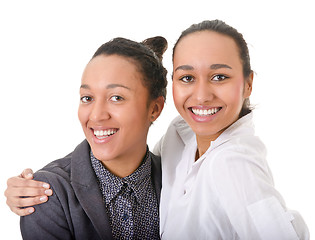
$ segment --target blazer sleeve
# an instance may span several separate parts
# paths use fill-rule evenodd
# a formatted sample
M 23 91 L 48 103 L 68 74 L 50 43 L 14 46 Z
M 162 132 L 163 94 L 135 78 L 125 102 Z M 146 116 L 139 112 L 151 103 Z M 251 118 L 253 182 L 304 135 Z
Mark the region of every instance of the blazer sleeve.
M 32 214 L 27 216 L 21 217 L 20 222 L 20 226 L 23 239 L 28 240 L 28 239 L 37 240 L 44 239 L 48 240 L 53 239 L 61 239 L 65 240 L 74 238 L 66 216 L 62 205 L 56 192 L 52 186 L 53 191 L 53 195 L 49 199 L 47 203 L 41 204 L 35 207 L 35 212 Z M 50 182 L 46 175 L 54 174 L 49 172 L 41 171 L 35 174 L 35 179 L 41 181 Z

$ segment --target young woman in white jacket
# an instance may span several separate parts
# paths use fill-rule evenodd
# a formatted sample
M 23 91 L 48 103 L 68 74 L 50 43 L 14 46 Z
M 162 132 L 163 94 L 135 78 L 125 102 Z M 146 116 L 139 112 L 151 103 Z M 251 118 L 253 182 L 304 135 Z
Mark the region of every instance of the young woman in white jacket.
M 266 160 L 266 150 L 264 145 L 255 134 L 249 100 L 252 91 L 253 77 L 247 45 L 242 35 L 235 29 L 220 20 L 202 22 L 191 26 L 182 33 L 173 50 L 173 72 L 172 77 L 174 102 L 180 116 L 173 120 L 164 136 L 156 146 L 153 152 L 161 156 L 162 160 L 162 186 L 160 210 L 160 231 L 162 239 L 264 239 L 269 240 L 292 239 L 309 239 L 309 232 L 301 216 L 296 212 L 289 210 L 280 194 L 274 187 L 272 176 Z M 21 186 L 21 179 L 15 178 L 11 180 L 15 186 Z
M 181 116 L 175 119 L 170 125 L 165 135 L 157 145 L 154 152 L 162 157 L 162 187 L 160 209 L 160 230 L 162 239 L 309 239 L 309 234 L 306 225 L 298 213 L 288 210 L 282 197 L 274 187 L 272 176 L 266 160 L 266 150 L 264 145 L 255 134 L 252 118 L 253 114 L 248 101 L 252 91 L 253 75 L 247 45 L 242 35 L 233 28 L 221 21 L 206 21 L 193 25 L 182 33 L 173 50 L 173 96 L 175 105 Z

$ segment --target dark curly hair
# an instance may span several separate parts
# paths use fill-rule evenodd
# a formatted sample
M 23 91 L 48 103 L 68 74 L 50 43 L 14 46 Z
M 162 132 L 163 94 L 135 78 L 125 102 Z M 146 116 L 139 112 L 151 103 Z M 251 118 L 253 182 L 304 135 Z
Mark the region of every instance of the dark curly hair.
M 115 54 L 120 56 L 125 57 L 134 62 L 143 76 L 142 82 L 149 92 L 150 100 L 152 100 L 162 96 L 166 99 L 166 95 L 167 79 L 166 80 L 167 71 L 164 67 L 162 63 L 162 54 L 166 51 L 167 47 L 167 42 L 165 38 L 159 36 L 157 37 L 149 38 L 140 43 L 128 39 L 122 38 L 115 38 L 108 42 L 107 42 L 100 46 L 93 56 L 92 59 L 102 54 L 107 55 L 113 55 Z

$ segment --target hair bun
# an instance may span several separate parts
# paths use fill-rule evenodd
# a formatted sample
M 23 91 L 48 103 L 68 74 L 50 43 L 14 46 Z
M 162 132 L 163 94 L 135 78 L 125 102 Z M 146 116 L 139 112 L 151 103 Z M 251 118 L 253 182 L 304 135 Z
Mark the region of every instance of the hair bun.
M 164 53 L 167 49 L 168 45 L 167 41 L 164 37 L 158 36 L 150 38 L 149 38 L 141 42 L 143 43 L 143 44 L 152 50 L 161 61 L 162 61 L 163 55 Z

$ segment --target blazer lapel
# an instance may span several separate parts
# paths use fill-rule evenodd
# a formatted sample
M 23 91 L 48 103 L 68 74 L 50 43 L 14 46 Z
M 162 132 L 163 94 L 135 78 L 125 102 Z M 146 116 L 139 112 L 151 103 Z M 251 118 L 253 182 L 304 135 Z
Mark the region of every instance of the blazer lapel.
M 75 150 L 72 155 L 71 166 L 71 183 L 78 199 L 82 207 L 93 224 L 101 239 L 113 239 L 111 226 L 110 225 L 106 211 L 105 205 L 103 199 L 95 174 L 90 162 L 90 149 L 89 145 L 85 139 Z

